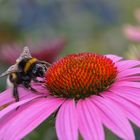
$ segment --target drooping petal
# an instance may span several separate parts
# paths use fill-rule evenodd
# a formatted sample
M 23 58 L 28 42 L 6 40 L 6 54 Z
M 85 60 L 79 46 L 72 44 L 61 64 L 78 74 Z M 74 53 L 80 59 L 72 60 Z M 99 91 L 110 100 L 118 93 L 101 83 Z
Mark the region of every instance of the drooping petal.
M 39 97 L 43 97 L 40 95 L 32 97 L 31 97 L 27 99 L 22 100 L 18 102 L 16 102 L 10 105 L 6 108 L 1 111 L 0 112 L 0 119 L 6 114 L 15 109 L 26 103 L 29 103 L 27 102 L 34 100 L 32 99 L 37 99 Z
M 92 98 L 92 102 L 95 103 L 96 106 L 100 114 L 101 118 L 102 121 L 104 125 L 117 135 L 123 139 L 127 140 L 129 139 L 134 140 L 135 138 L 134 134 L 129 122 L 128 121 L 125 116 L 121 109 L 112 102 L 111 101 L 104 98 L 103 97 L 93 96 Z
M 49 92 L 44 88 L 40 85 L 37 86 L 37 84 L 35 90 L 36 88 L 38 92 L 34 92 L 29 89 L 25 89 L 24 87 L 20 86 L 18 88 L 18 92 L 20 100 L 21 101 L 25 99 L 27 99 L 31 97 L 35 97 L 37 96 L 38 98 L 38 95 L 44 95 L 42 94 L 48 95 Z M 11 103 L 15 102 L 15 98 L 13 96 L 13 92 L 12 88 L 10 88 L 6 90 L 0 94 L 0 106 L 4 105 L 8 103 Z
M 63 100 L 62 99 L 52 98 L 44 98 L 40 99 L 36 100 L 38 101 L 31 102 L 25 105 L 18 108 L 17 110 L 13 111 L 8 115 L 7 115 L 1 119 L 0 120 L 0 125 L 1 123 L 0 130 L 0 139 L 10 139 L 8 138 L 15 139 L 21 139 L 30 132 L 36 127 L 43 121 L 59 107 L 63 102 Z M 4 135 L 3 133 L 4 131 Z
M 90 101 L 89 99 L 84 99 L 86 100 L 82 100 L 78 101 L 77 105 L 78 119 L 80 132 L 84 139 L 85 140 L 104 140 L 104 135 L 103 126 L 102 126 L 99 114 L 97 111 L 96 107 L 95 109 L 95 104 Z
M 139 127 L 140 127 L 140 110 L 136 104 L 134 104 L 128 100 L 120 97 L 121 96 L 117 96 L 117 94 L 109 93 L 102 95 L 104 98 L 108 98 L 109 99 L 116 103 L 116 105 L 120 107 L 124 112 L 126 117 L 134 123 Z
M 8 89 L 6 90 L 0 94 L 0 106 L 2 106 L 2 105 L 12 102 L 10 103 L 14 102 L 14 98 L 12 96 L 12 90 L 10 89 Z
M 0 94 L 0 106 L 1 106 L 10 102 L 15 102 L 15 100 L 12 94 L 13 94 L 13 92 L 12 88 L 10 88 L 6 90 Z M 18 87 L 18 91 L 20 99 L 20 100 L 25 99 L 31 97 L 33 97 L 38 96 L 38 95 L 31 91 L 22 87 Z
M 117 62 L 122 59 L 123 59 L 123 58 L 116 55 L 108 54 L 106 55 L 105 56 L 109 58 L 114 62 Z
M 136 88 L 140 88 L 140 82 L 135 82 L 123 81 L 120 81 L 116 82 L 113 84 L 112 85 L 110 88 L 111 89 L 117 88 L 118 86 L 118 88 L 123 87 L 129 87 L 127 88 L 131 87 Z
M 121 71 L 126 70 L 130 68 L 136 67 L 136 66 L 140 65 L 140 62 L 136 60 L 123 60 L 125 61 L 121 61 L 116 63 L 118 71 Z
M 134 82 L 136 82 L 140 81 L 140 76 L 138 75 L 136 76 L 132 76 L 124 77 L 116 80 L 118 81 L 116 82 L 121 81 Z
M 116 87 L 115 89 L 115 87 L 109 90 L 110 91 L 114 94 L 116 94 L 121 97 L 123 97 L 123 98 L 128 100 L 134 103 L 135 104 L 139 105 L 140 107 L 140 89 L 138 89 L 130 87 L 118 87 L 120 88 Z
M 140 68 L 135 68 L 131 69 L 128 69 L 123 71 L 119 73 L 118 72 L 117 78 L 120 79 L 124 77 L 130 76 L 133 75 L 140 74 Z
M 77 114 L 74 100 L 68 100 L 64 102 L 59 111 L 57 115 L 56 122 L 56 129 L 58 137 L 61 140 L 78 140 L 78 129 Z

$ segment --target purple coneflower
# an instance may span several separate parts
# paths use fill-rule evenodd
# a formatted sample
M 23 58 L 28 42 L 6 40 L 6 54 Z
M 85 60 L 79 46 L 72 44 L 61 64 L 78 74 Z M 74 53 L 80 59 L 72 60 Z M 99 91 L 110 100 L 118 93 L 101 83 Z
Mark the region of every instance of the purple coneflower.
M 23 138 L 53 113 L 56 112 L 56 120 L 55 125 L 58 139 L 63 140 L 78 140 L 79 133 L 83 138 L 85 140 L 103 140 L 105 139 L 103 127 L 105 126 L 109 129 L 116 135 L 125 140 L 134 140 L 135 138 L 134 133 L 130 124 L 129 120 L 140 127 L 140 83 L 138 82 L 140 78 L 140 68 L 138 66 L 140 62 L 135 60 L 122 60 L 122 58 L 114 55 L 99 55 L 91 53 L 83 53 L 79 54 L 75 54 L 64 57 L 51 65 L 45 75 L 45 85 L 34 84 L 34 88 L 39 91 L 38 94 L 32 92 L 21 87 L 19 89 L 20 101 L 15 103 L 11 93 L 11 89 L 9 89 L 0 94 L 0 139 L 5 140 L 18 140 Z
M 37 58 L 41 60 L 45 60 L 51 63 L 53 62 L 65 46 L 66 42 L 67 41 L 63 38 L 58 38 L 60 39 L 56 39 L 50 42 L 49 41 L 45 41 L 40 43 L 36 45 L 30 45 L 32 44 L 28 45 L 32 47 L 30 47 L 32 54 L 32 56 Z M 7 64 L 14 64 L 21 51 L 24 48 L 20 47 L 19 46 L 21 45 L 14 43 L 9 45 L 9 44 L 1 46 L 0 51 L 0 61 Z
M 140 42 L 140 23 L 139 25 L 140 19 L 140 9 L 136 9 L 134 12 L 134 15 L 138 22 L 138 24 L 136 25 L 132 25 L 128 24 L 123 27 L 123 32 L 126 38 L 127 38 L 132 41 L 139 42 Z
M 125 37 L 127 37 L 129 40 L 137 42 L 140 42 L 140 26 L 139 26 L 125 25 L 123 29 L 123 30 Z

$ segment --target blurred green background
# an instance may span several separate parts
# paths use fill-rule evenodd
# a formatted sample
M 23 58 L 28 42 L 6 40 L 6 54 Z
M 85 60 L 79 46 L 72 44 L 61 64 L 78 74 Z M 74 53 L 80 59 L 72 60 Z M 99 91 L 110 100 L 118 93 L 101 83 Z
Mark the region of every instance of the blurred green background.
M 57 58 L 64 56 L 71 53 L 85 52 L 93 52 L 102 54 L 111 53 L 120 55 L 124 55 L 130 45 L 135 44 L 135 42 L 127 40 L 123 33 L 122 29 L 125 24 L 129 23 L 133 25 L 138 24 L 134 16 L 134 10 L 140 8 L 140 1 L 138 0 L 133 1 L 131 0 L 124 1 L 120 0 L 55 0 L 21 0 L 23 1 L 15 0 L 0 0 L 0 51 L 2 51 L 1 48 L 6 48 L 6 44 L 11 47 L 15 44 L 20 47 L 32 42 L 31 44 L 37 44 L 46 41 L 52 41 L 58 38 L 63 38 L 66 42 L 64 47 L 61 53 L 57 54 Z M 53 125 L 52 117 L 29 135 L 24 140 L 54 140 L 56 139 L 54 126 Z M 7 59 L 0 55 L 0 72 L 4 71 L 9 65 L 9 63 L 3 63 L 2 59 Z M 6 86 L 5 78 L 0 79 L 0 90 L 2 91 Z M 119 139 L 114 136 L 107 130 L 107 139 Z M 136 130 L 137 139 L 140 139 L 140 134 Z M 34 49 L 38 49 L 37 45 L 33 45 Z

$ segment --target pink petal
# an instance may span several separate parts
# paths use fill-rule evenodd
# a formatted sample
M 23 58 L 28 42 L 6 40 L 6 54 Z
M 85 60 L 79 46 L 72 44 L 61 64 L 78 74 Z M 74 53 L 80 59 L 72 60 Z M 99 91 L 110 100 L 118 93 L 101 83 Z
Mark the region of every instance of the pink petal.
M 131 40 L 133 41 L 137 41 L 138 43 L 140 40 L 140 27 L 139 26 L 125 25 L 123 29 L 123 31 L 126 37 Z
M 140 68 L 134 68 L 132 69 L 128 69 L 118 73 L 117 77 L 118 79 L 124 77 L 133 75 L 140 74 Z
M 116 62 L 122 59 L 123 59 L 123 58 L 116 55 L 108 54 L 104 56 L 108 57 L 106 58 L 110 58 L 113 62 Z
M 38 95 L 38 96 L 27 98 L 29 99 L 25 99 L 18 102 L 16 102 L 10 105 L 6 108 L 1 111 L 0 112 L 0 119 L 5 115 L 11 111 L 17 108 L 18 107 L 19 107 L 24 104 L 34 99 L 38 99 L 36 98 L 41 97 L 41 95 Z
M 132 82 L 136 82 L 140 81 L 140 76 L 136 75 L 138 76 L 125 77 L 118 79 L 117 78 L 117 82 L 121 81 Z
M 35 90 L 36 89 L 40 92 L 35 93 L 37 92 L 32 92 L 31 90 L 23 88 L 22 86 L 19 86 L 18 89 L 20 100 L 20 101 L 26 99 L 30 98 L 31 97 L 36 97 L 37 96 L 38 98 L 38 95 L 43 95 L 43 93 L 46 93 L 44 95 L 48 95 L 49 92 L 43 88 L 43 87 L 39 85 L 40 86 L 36 86 Z M 6 90 L 0 94 L 0 106 L 4 105 L 5 104 L 15 102 L 15 99 L 12 94 L 13 93 L 12 88 L 10 88 Z
M 78 101 L 77 105 L 78 119 L 80 132 L 84 139 L 85 140 L 103 140 L 105 139 L 104 136 L 103 126 L 102 126 L 100 118 L 99 113 L 98 113 L 94 103 L 93 103 L 88 99 L 84 99 L 86 100 L 82 100 Z
M 130 68 L 135 67 L 139 65 L 140 65 L 140 61 L 134 60 L 125 60 L 123 61 L 117 62 L 116 64 L 119 71 L 122 71 Z
M 36 101 L 32 102 L 31 102 L 25 105 L 20 107 L 18 110 L 14 111 L 8 115 L 7 114 L 4 118 L 0 119 L 0 125 L 1 123 L 0 130 L 0 139 L 21 139 L 35 128 L 51 114 L 63 103 L 63 100 L 55 98 L 43 98 Z
M 76 111 L 75 104 L 74 100 L 68 100 L 64 102 L 62 106 L 61 106 L 59 111 L 57 115 L 56 122 L 56 129 L 59 140 L 78 140 L 78 130 L 77 115 Z
M 122 97 L 115 95 L 117 94 L 110 93 L 102 95 L 102 96 L 106 98 L 111 98 L 109 99 L 116 103 L 116 105 L 120 107 L 124 112 L 126 117 L 134 123 L 139 127 L 140 127 L 140 110 L 136 105 L 132 104 L 133 103 L 127 100 L 128 99 L 120 98 Z
M 1 106 L 10 102 L 14 102 L 15 101 L 12 95 L 12 89 L 8 89 L 6 90 L 0 94 L 0 106 Z
M 123 139 L 129 139 L 134 140 L 135 138 L 134 134 L 129 122 L 128 121 L 125 116 L 121 109 L 115 104 L 109 100 L 106 99 L 102 97 L 94 96 L 92 98 L 92 102 L 95 103 L 96 106 L 100 114 L 101 118 L 101 120 L 107 128 L 108 128 L 117 135 Z
M 32 81 L 32 86 L 35 90 L 36 89 L 37 92 L 33 92 L 33 94 L 40 94 L 49 95 L 49 92 L 45 86 L 39 83 L 33 82 Z M 42 81 L 44 80 L 42 79 L 41 79 Z M 39 78 L 39 80 L 40 80 L 40 79 Z
M 119 96 L 132 102 L 135 104 L 139 105 L 140 107 L 140 89 L 133 88 L 129 87 L 118 87 L 120 88 L 116 87 L 117 88 L 113 88 L 109 90 L 113 93 L 111 94 L 117 94 Z
M 127 87 L 140 88 L 140 82 L 135 82 L 123 81 L 120 81 L 116 82 L 113 84 L 112 85 L 110 88 L 110 89 L 122 87 Z

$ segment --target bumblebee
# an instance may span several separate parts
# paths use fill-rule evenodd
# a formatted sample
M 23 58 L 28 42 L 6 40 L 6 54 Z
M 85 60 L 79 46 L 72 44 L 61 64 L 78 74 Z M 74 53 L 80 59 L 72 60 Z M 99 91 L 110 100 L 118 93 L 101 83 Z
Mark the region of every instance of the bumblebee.
M 24 47 L 23 51 L 19 57 L 16 61 L 16 63 L 8 68 L 5 72 L 3 72 L 0 76 L 1 77 L 8 75 L 8 82 L 9 80 L 13 87 L 13 97 L 14 97 L 16 102 L 19 101 L 18 87 L 20 84 L 24 86 L 24 87 L 33 91 L 36 92 L 36 91 L 31 85 L 31 81 L 38 82 L 44 82 L 37 79 L 38 77 L 43 78 L 45 73 L 47 69 L 50 64 L 47 62 L 38 60 L 38 59 L 31 56 L 30 52 L 28 47 Z

